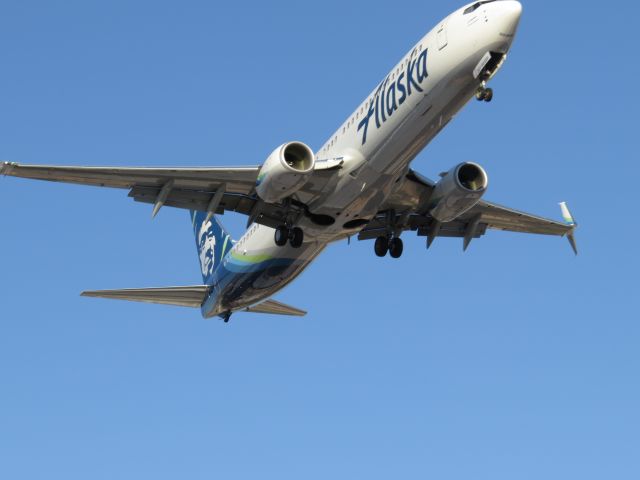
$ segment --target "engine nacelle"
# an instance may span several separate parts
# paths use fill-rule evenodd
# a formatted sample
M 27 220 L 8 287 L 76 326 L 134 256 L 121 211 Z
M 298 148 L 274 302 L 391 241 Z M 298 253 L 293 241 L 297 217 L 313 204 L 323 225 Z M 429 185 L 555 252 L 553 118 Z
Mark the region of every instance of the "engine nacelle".
M 256 192 L 261 199 L 268 203 L 276 203 L 288 197 L 304 186 L 315 167 L 315 157 L 313 152 L 306 144 L 299 142 L 290 142 L 280 146 L 274 150 L 264 163 L 260 170 L 256 183 Z
M 440 222 L 449 222 L 460 216 L 478 203 L 486 191 L 488 184 L 488 178 L 486 173 L 480 165 L 474 163 L 466 162 L 458 165 L 445 174 L 441 180 L 437 183 L 433 192 L 430 203 L 433 207 L 429 210 L 433 218 Z

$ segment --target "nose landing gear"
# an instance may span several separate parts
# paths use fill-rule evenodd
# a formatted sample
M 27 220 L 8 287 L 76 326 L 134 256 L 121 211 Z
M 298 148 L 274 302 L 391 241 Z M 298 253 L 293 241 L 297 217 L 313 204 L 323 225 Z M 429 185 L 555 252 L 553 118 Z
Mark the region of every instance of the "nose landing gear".
M 491 88 L 487 88 L 486 86 L 486 82 L 482 82 L 482 85 L 477 89 L 476 94 L 476 98 L 478 101 L 482 101 L 489 102 L 492 100 L 493 96 L 493 91 Z

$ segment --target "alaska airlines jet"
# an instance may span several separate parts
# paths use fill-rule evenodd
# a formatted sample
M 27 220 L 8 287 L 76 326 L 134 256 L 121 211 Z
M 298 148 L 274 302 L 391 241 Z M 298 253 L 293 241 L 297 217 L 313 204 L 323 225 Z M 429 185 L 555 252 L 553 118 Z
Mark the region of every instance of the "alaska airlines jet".
M 512 44 L 521 15 L 521 3 L 513 0 L 487 0 L 474 2 L 452 13 L 422 38 L 400 60 L 317 152 L 298 140 L 278 146 L 261 166 L 241 167 L 181 168 L 62 167 L 3 163 L 2 175 L 125 189 L 135 201 L 152 204 L 154 217 L 163 205 L 189 210 L 201 267 L 202 285 L 181 287 L 88 291 L 82 295 L 201 308 L 203 318 L 218 316 L 228 321 L 233 312 L 242 311 L 304 316 L 305 312 L 270 298 L 292 281 L 331 243 L 354 235 L 360 240 L 374 240 L 375 255 L 399 258 L 403 251 L 402 233 L 413 232 L 426 237 L 427 249 L 437 237 L 461 237 L 465 251 L 472 240 L 493 229 L 567 237 L 577 254 L 573 233 L 576 226 L 565 204 L 561 203 L 564 223 L 527 214 L 483 200 L 488 184 L 488 174 L 477 163 L 462 163 L 441 174 L 439 181 L 432 181 L 409 168 L 412 160 L 472 98 L 490 103 L 494 92 L 486 84 L 501 67 Z M 227 211 L 248 215 L 248 231 L 237 241 L 233 241 L 216 216 Z

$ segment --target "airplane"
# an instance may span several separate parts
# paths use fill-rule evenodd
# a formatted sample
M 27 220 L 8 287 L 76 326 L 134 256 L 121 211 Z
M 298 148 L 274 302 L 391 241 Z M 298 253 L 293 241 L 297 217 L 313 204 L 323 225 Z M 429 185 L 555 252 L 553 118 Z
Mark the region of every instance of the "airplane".
M 564 202 L 560 204 L 564 222 L 543 218 L 482 200 L 488 186 L 488 175 L 478 163 L 462 162 L 432 181 L 410 168 L 411 162 L 469 101 L 491 102 L 494 92 L 486 85 L 504 63 L 515 36 L 523 7 L 516 0 L 484 0 L 465 5 L 445 18 L 410 49 L 316 153 L 302 141 L 291 141 L 278 146 L 260 166 L 197 168 L 148 168 L 49 166 L 2 163 L 0 173 L 6 176 L 127 189 L 132 200 L 153 205 L 152 219 L 164 205 L 189 210 L 202 274 L 202 285 L 178 287 L 88 291 L 81 294 L 87 296 L 201 308 L 203 318 L 219 317 L 228 322 L 232 314 L 239 311 L 301 316 L 307 312 L 271 299 L 294 279 L 331 243 L 356 236 L 360 240 L 373 240 L 375 256 L 398 258 L 403 254 L 402 233 L 411 231 L 425 237 L 428 249 L 437 237 L 462 237 L 464 249 L 490 229 L 567 237 L 577 255 L 574 233 L 576 224 Z M 217 216 L 228 211 L 247 215 L 247 231 L 237 242 L 232 239 Z

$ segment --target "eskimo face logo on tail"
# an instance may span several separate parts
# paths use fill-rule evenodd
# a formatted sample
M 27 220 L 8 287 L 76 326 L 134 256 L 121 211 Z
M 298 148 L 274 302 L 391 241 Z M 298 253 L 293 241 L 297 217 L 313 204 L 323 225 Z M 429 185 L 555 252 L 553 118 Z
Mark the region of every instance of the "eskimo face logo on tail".
M 369 105 L 364 117 L 358 125 L 358 132 L 363 129 L 362 146 L 366 143 L 369 124 L 371 118 L 375 118 L 375 124 L 377 129 L 390 118 L 399 107 L 415 92 L 423 92 L 422 83 L 428 76 L 427 67 L 427 53 L 428 49 L 424 49 L 416 59 L 409 59 L 404 68 L 392 82 L 389 76 L 380 84 L 370 101 Z
M 208 277 L 213 271 L 215 264 L 215 254 L 214 254 L 216 242 L 216 238 L 211 230 L 212 222 L 210 220 L 202 224 L 198 234 L 199 252 L 200 263 L 203 276 Z

